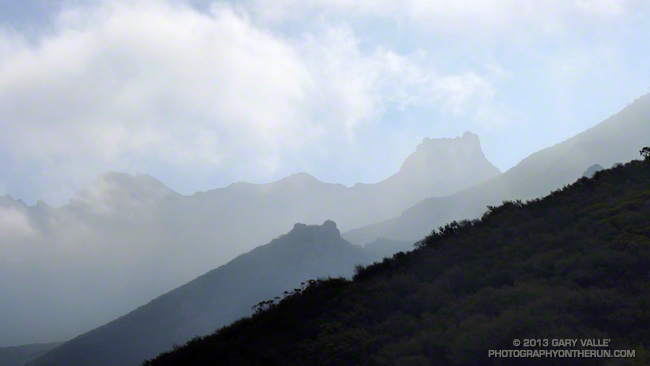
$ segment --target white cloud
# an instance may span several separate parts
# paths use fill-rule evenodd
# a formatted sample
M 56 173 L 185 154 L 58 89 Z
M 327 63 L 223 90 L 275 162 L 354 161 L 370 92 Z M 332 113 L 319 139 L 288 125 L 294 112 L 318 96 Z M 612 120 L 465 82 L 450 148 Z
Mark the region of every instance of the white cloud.
M 15 235 L 28 237 L 36 234 L 35 233 L 31 225 L 27 216 L 19 210 L 15 208 L 0 207 L 0 230 L 5 238 L 6 235 L 11 236 Z
M 304 111 L 296 107 L 306 96 L 311 77 L 288 45 L 255 28 L 243 17 L 226 8 L 215 8 L 210 16 L 200 14 L 188 8 L 142 2 L 135 5 L 114 4 L 91 10 L 73 10 L 60 17 L 56 35 L 42 39 L 36 47 L 26 44 L 4 54 L 0 71 L 3 81 L 0 90 L 3 126 L 10 132 L 4 142 L 14 147 L 13 151 L 32 155 L 39 158 L 55 155 L 90 154 L 106 160 L 120 158 L 124 153 L 150 154 L 173 163 L 197 162 L 218 165 L 227 152 L 254 147 L 257 152 L 265 151 L 269 157 L 279 153 L 271 141 L 304 135 L 303 126 L 294 122 L 305 116 Z
M 287 156 L 295 156 L 318 147 L 325 150 L 332 141 L 354 142 L 355 131 L 380 117 L 388 106 L 433 105 L 458 112 L 491 92 L 490 79 L 472 72 L 441 76 L 424 53 L 402 54 L 378 46 L 364 49 L 350 27 L 322 25 L 310 33 L 289 37 L 255 24 L 244 9 L 214 4 L 208 14 L 175 1 L 108 1 L 99 6 L 71 8 L 58 15 L 53 29 L 34 42 L 6 30 L 0 32 L 0 142 L 15 160 L 31 160 L 43 165 L 43 171 L 56 172 L 50 178 L 92 170 L 94 175 L 112 168 L 130 166 L 135 158 L 176 166 L 197 166 L 234 171 L 235 175 L 261 177 L 278 169 Z
M 495 84 L 511 76 L 497 67 L 488 67 L 485 76 L 473 71 L 467 71 L 454 74 L 445 74 L 438 71 L 422 49 L 412 54 L 402 54 L 380 47 L 366 53 L 360 51 L 359 41 L 349 27 L 340 26 L 328 28 L 318 36 L 310 35 L 300 43 L 300 48 L 311 70 L 316 70 L 327 77 L 320 82 L 321 98 L 319 104 L 323 109 L 321 114 L 327 115 L 336 120 L 343 122 L 348 136 L 361 124 L 379 116 L 387 106 L 394 105 L 403 110 L 411 106 L 433 106 L 444 111 L 461 115 L 471 115 L 492 103 L 496 95 Z M 333 112 L 340 112 L 340 115 L 331 116 Z
M 6 260 L 10 262 L 15 262 L 23 260 L 34 254 L 38 249 L 33 246 L 34 239 L 38 239 L 39 235 L 37 231 L 32 224 L 26 212 L 16 207 L 4 207 L 0 206 L 0 259 Z

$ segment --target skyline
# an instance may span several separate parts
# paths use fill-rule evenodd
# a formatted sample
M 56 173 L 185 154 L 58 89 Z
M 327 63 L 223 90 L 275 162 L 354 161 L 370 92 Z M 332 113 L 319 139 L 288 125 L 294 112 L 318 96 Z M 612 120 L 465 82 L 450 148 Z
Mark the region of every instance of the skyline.
M 486 158 L 504 172 L 530 154 L 560 142 L 603 121 L 649 90 L 650 72 L 642 62 L 650 56 L 641 46 L 650 26 L 643 22 L 649 6 L 640 1 L 583 1 L 553 2 L 474 1 L 461 8 L 445 1 L 421 2 L 362 1 L 353 5 L 340 1 L 302 3 L 288 0 L 269 4 L 253 0 L 240 2 L 178 1 L 118 1 L 0 2 L 0 54 L 0 158 L 0 196 L 7 194 L 31 204 L 41 198 L 55 207 L 65 203 L 81 187 L 107 171 L 141 172 L 151 175 L 179 193 L 188 194 L 226 186 L 235 181 L 269 182 L 297 172 L 307 172 L 322 181 L 352 185 L 357 182 L 373 183 L 389 177 L 424 138 L 456 137 L 469 130 L 479 135 Z

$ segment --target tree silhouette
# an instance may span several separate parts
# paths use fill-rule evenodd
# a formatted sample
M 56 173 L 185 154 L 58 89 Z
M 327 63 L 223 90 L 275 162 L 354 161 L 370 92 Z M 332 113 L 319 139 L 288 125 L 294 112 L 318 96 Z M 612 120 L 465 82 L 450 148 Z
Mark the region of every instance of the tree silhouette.
M 640 150 L 640 155 L 645 159 L 646 159 L 650 158 L 650 147 L 645 147 Z

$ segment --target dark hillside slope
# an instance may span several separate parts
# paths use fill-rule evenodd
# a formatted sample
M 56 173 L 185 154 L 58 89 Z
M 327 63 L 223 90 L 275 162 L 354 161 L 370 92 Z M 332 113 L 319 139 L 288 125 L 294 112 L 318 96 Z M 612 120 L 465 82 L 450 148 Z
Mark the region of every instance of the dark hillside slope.
M 539 365 L 649 364 L 650 344 L 650 161 L 636 161 L 596 173 L 592 179 L 585 178 L 546 197 L 525 203 L 509 202 L 488 211 L 481 220 L 450 224 L 420 241 L 420 248 L 409 253 L 398 253 L 392 258 L 358 271 L 353 280 L 333 279 L 316 281 L 301 292 L 285 298 L 278 304 L 222 329 L 210 336 L 195 339 L 184 346 L 144 363 L 145 366 L 196 365 Z M 611 339 L 610 350 L 634 350 L 636 358 L 613 360 L 598 358 L 488 358 L 488 350 L 515 349 L 513 339 Z

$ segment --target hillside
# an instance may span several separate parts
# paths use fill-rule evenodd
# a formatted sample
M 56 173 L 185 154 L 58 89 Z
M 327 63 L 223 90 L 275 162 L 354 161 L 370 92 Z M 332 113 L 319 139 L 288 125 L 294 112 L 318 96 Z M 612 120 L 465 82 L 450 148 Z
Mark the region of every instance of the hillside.
M 11 347 L 0 347 L 0 365 L 5 366 L 22 366 L 26 363 L 57 347 L 61 345 L 61 343 L 51 343 L 49 344 L 35 344 Z
M 146 362 L 143 366 L 245 365 L 547 365 L 637 364 L 646 365 L 650 359 L 650 217 L 650 160 L 633 162 L 596 173 L 593 178 L 584 178 L 543 198 L 524 203 L 511 201 L 492 208 L 479 220 L 452 223 L 424 238 L 417 249 L 359 270 L 353 280 L 329 279 L 312 282 L 307 288 L 276 303 L 207 337 L 194 339 L 184 346 Z M 488 357 L 488 349 L 513 349 L 513 339 L 611 339 L 610 349 L 635 351 L 636 358 L 616 360 L 588 358 L 525 358 L 497 359 Z
M 364 244 L 381 237 L 400 240 L 415 240 L 427 234 L 431 227 L 441 225 L 454 220 L 471 219 L 479 217 L 489 205 L 498 205 L 504 200 L 526 200 L 541 197 L 562 186 L 570 183 L 582 176 L 587 169 L 595 164 L 607 167 L 619 162 L 626 162 L 638 157 L 638 146 L 644 146 L 650 139 L 650 93 L 639 98 L 622 110 L 599 124 L 571 138 L 533 154 L 501 175 L 446 197 L 430 197 L 406 210 L 397 217 L 346 232 L 342 235 L 354 244 Z
M 208 334 L 220 327 L 252 313 L 252 306 L 277 294 L 299 288 L 302 280 L 327 276 L 352 276 L 355 264 L 367 264 L 382 257 L 386 253 L 395 253 L 398 243 L 388 243 L 373 249 L 366 249 L 353 245 L 342 239 L 334 221 L 327 221 L 322 225 L 312 225 L 296 224 L 289 233 L 236 258 L 228 263 L 162 296 L 118 319 L 77 337 L 28 365 L 35 366 L 105 366 L 122 366 L 135 365 L 169 348 L 175 343 L 182 344 L 194 336 Z
M 0 197 L 0 262 L 7 260 L 10 264 L 0 267 L 0 309 L 6 315 L 0 319 L 0 346 L 68 339 L 101 325 L 198 276 L 282 234 L 296 222 L 319 223 L 332 218 L 346 230 L 393 217 L 425 197 L 449 194 L 500 174 L 482 153 L 478 135 L 466 133 L 458 138 L 425 139 L 405 161 L 401 169 L 386 180 L 373 184 L 358 184 L 352 187 L 322 182 L 306 173 L 299 173 L 268 184 L 235 183 L 229 186 L 187 196 L 176 193 L 154 178 L 145 174 L 106 173 L 84 187 L 64 207 L 52 208 L 42 203 L 30 207 L 9 197 Z

